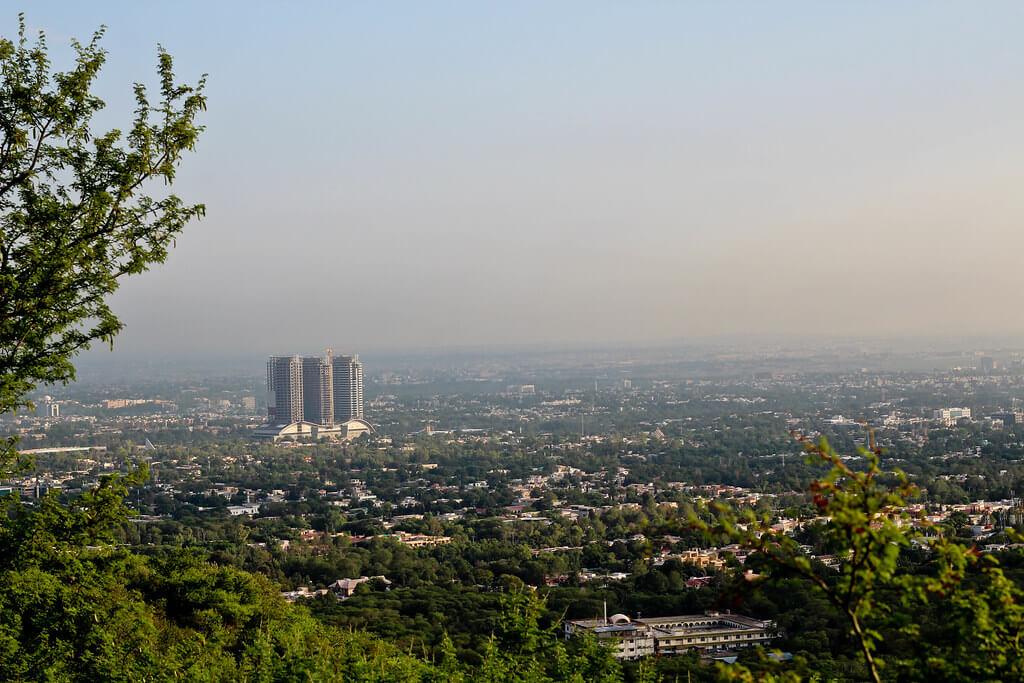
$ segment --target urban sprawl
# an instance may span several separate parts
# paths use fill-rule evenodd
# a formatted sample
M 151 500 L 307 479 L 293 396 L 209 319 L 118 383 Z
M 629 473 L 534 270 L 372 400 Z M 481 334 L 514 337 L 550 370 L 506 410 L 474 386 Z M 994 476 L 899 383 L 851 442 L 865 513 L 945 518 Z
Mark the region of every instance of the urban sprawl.
M 326 622 L 374 630 L 410 643 L 443 626 L 468 651 L 479 636 L 472 617 L 443 602 L 446 592 L 486 612 L 503 590 L 544 590 L 566 638 L 590 632 L 623 660 L 694 653 L 725 662 L 748 645 L 794 645 L 808 626 L 749 602 L 726 600 L 739 585 L 756 583 L 761 573 L 756 554 L 735 543 L 720 543 L 691 523 L 693 511 L 718 501 L 770 514 L 771 530 L 797 539 L 809 560 L 836 572 L 846 559 L 822 544 L 819 530 L 829 522 L 808 499 L 807 484 L 823 472 L 801 447 L 824 436 L 853 465 L 864 456 L 857 449 L 876 444 L 884 469 L 902 469 L 921 494 L 907 507 L 909 525 L 950 527 L 984 553 L 1011 553 L 1017 546 L 1002 530 L 1021 522 L 1024 473 L 1024 355 L 1011 352 L 939 352 L 904 356 L 845 349 L 827 353 L 778 351 L 773 354 L 714 351 L 694 355 L 599 353 L 582 361 L 540 354 L 447 362 L 367 366 L 355 355 L 272 356 L 265 376 L 210 376 L 202 381 L 151 377 L 115 383 L 100 380 L 49 388 L 35 398 L 36 413 L 0 417 L 34 467 L 0 481 L 0 494 L 34 499 L 53 491 L 67 497 L 97 485 L 101 476 L 145 465 L 149 478 L 132 493 L 132 545 L 202 545 L 241 567 L 269 575 L 288 601 L 306 603 Z

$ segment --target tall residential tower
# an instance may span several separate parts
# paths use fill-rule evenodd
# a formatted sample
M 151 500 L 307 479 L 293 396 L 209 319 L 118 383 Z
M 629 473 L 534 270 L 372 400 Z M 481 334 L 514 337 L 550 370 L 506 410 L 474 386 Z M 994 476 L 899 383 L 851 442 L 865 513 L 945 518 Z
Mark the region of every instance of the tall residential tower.
M 303 420 L 304 415 L 303 396 L 303 365 L 302 358 L 298 356 L 271 356 L 267 364 L 268 419 L 271 424 L 285 424 Z
M 334 417 L 336 421 L 343 422 L 353 419 L 362 419 L 364 415 L 363 407 L 364 403 L 363 393 L 364 389 L 363 374 L 363 366 L 357 355 L 346 356 L 342 355 L 333 359 L 333 381 Z
M 329 426 L 333 425 L 335 412 L 334 402 L 331 355 L 329 350 L 325 358 L 313 357 L 302 357 L 302 366 L 303 419 L 307 422 L 320 425 Z

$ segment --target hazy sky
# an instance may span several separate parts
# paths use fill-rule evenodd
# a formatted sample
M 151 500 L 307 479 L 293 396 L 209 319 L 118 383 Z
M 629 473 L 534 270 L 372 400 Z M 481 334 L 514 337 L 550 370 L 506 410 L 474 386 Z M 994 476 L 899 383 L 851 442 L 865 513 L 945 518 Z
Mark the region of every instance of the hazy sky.
M 109 61 L 100 86 L 112 122 L 128 127 L 131 81 L 152 81 L 158 42 L 172 53 L 183 80 L 209 72 L 207 131 L 181 169 L 177 194 L 208 205 L 207 219 L 188 227 L 166 265 L 126 282 L 113 303 L 128 327 L 116 347 L 130 351 L 309 351 L 325 345 L 360 350 L 500 344 L 652 341 L 747 333 L 923 334 L 1024 333 L 1019 307 L 1024 284 L 1024 13 L 1023 3 L 513 2 L 34 2 L 24 3 L 31 28 L 43 28 L 64 66 L 67 41 L 106 23 Z M 3 34 L 14 34 L 17 8 L 7 7 Z

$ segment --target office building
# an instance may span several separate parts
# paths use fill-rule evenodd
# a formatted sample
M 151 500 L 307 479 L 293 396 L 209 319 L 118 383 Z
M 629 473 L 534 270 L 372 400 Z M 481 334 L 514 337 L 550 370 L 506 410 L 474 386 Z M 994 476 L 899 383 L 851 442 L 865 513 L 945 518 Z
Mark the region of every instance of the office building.
M 339 422 L 363 418 L 364 392 L 363 369 L 362 364 L 357 355 L 344 355 L 333 358 L 333 381 L 334 419 Z
M 37 406 L 36 411 L 39 416 L 51 418 L 56 418 L 60 416 L 60 404 L 54 400 L 51 396 L 44 396 L 41 402 Z
M 990 416 L 992 420 L 997 420 L 1002 422 L 1005 427 L 1013 426 L 1021 422 L 1019 413 L 1012 411 L 1003 411 L 994 413 Z
M 271 356 L 267 363 L 268 421 L 272 424 L 286 424 L 304 420 L 303 393 L 303 362 L 301 356 Z
M 333 368 L 330 350 L 325 357 L 302 357 L 302 366 L 303 419 L 307 422 L 327 426 L 333 425 L 335 418 L 333 380 Z

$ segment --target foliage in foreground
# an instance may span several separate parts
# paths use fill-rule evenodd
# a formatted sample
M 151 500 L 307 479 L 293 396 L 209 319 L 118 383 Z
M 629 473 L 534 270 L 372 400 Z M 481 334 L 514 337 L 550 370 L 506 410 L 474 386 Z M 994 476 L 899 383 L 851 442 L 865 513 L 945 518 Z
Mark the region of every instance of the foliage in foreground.
M 51 494 L 28 506 L 16 498 L 5 499 L 0 517 L 0 673 L 0 680 L 139 680 L 554 681 L 613 681 L 655 679 L 653 663 L 623 667 L 593 638 L 566 643 L 558 637 L 556 624 L 545 625 L 545 602 L 531 592 L 508 593 L 477 664 L 466 663 L 447 636 L 434 656 L 401 650 L 376 636 L 324 625 L 301 606 L 287 605 L 267 577 L 211 563 L 207 554 L 185 549 L 150 557 L 139 555 L 115 542 L 130 513 L 124 502 L 129 486 L 142 482 L 143 470 L 126 477 L 111 477 L 66 504 Z M 825 533 L 847 559 L 838 573 L 810 562 L 794 539 L 768 531 L 767 520 L 720 509 L 718 527 L 760 551 L 759 559 L 771 574 L 764 580 L 798 581 L 817 590 L 845 620 L 865 666 L 838 675 L 847 680 L 1021 680 L 1024 657 L 1019 639 L 1024 620 L 1019 591 L 994 560 L 932 529 L 907 526 L 903 496 L 913 493 L 898 477 L 887 482 L 875 459 L 864 453 L 867 469 L 852 470 L 824 442 L 813 449 L 832 464 L 832 471 L 815 486 L 817 504 L 832 520 Z M 746 656 L 741 664 L 719 668 L 719 677 L 737 680 L 799 680 L 817 675 L 813 660 L 800 659 L 784 666 Z M 696 673 L 702 681 L 711 673 L 691 656 L 657 663 L 656 671 L 676 678 Z M 911 552 L 926 553 L 925 562 L 905 562 Z
M 946 530 L 910 516 L 906 504 L 916 491 L 902 472 L 883 473 L 877 448 L 858 449 L 865 468 L 857 471 L 823 439 L 805 446 L 813 459 L 824 460 L 831 470 L 811 486 L 814 503 L 828 522 L 825 528 L 826 541 L 842 560 L 837 573 L 812 563 L 795 538 L 772 529 L 770 518 L 750 511 L 740 513 L 722 504 L 716 507 L 713 523 L 695 516 L 698 527 L 721 533 L 766 557 L 768 571 L 790 572 L 812 583 L 843 618 L 859 651 L 869 680 L 990 681 L 1024 680 L 1024 610 L 1021 590 L 1005 576 L 996 559 L 952 538 Z M 755 680 L 753 673 L 737 666 L 727 673 L 738 680 Z M 919 566 L 904 562 L 908 553 L 923 552 L 928 560 Z M 781 675 L 782 680 L 797 680 L 794 672 Z M 762 672 L 756 680 L 771 680 L 771 676 Z
M 123 326 L 106 302 L 124 277 L 136 274 L 165 259 L 169 248 L 186 223 L 204 214 L 203 205 L 186 205 L 176 196 L 161 189 L 156 196 L 149 193 L 150 184 L 172 185 L 182 154 L 194 148 L 202 128 L 194 122 L 206 104 L 203 78 L 195 87 L 176 83 L 170 54 L 158 51 L 159 101 L 153 102 L 144 85 L 134 85 L 136 109 L 127 135 L 116 129 L 100 133 L 92 129 L 93 118 L 105 105 L 91 90 L 107 56 L 100 44 L 102 29 L 86 45 L 73 41 L 77 62 L 68 72 L 53 71 L 44 34 L 29 42 L 23 17 L 19 18 L 19 34 L 14 40 L 0 37 L 0 414 L 28 406 L 27 394 L 40 383 L 69 382 L 76 374 L 70 359 L 97 340 L 111 342 Z
M 588 640 L 568 647 L 551 628 L 539 625 L 544 602 L 530 593 L 509 594 L 482 663 L 476 668 L 458 661 L 448 640 L 437 663 L 418 658 L 366 633 L 330 628 L 313 619 L 304 608 L 286 604 L 269 580 L 259 575 L 207 563 L 202 556 L 185 550 L 159 560 L 140 556 L 114 544 L 116 530 L 126 522 L 128 511 L 123 502 L 128 488 L 141 474 L 128 479 L 112 477 L 66 506 L 51 494 L 32 508 L 15 499 L 6 500 L 0 515 L 0 546 L 7 550 L 0 559 L 0 679 L 76 681 L 115 680 L 269 681 L 274 680 L 417 681 L 622 681 L 622 671 L 607 650 Z

